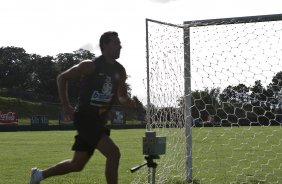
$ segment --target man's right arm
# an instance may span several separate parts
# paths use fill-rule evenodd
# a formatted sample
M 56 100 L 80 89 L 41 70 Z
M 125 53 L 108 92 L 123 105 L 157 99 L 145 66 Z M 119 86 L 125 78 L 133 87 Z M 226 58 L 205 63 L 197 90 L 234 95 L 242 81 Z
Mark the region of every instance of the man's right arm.
M 95 66 L 94 65 L 92 61 L 84 61 L 74 66 L 58 75 L 57 80 L 57 82 L 59 97 L 61 101 L 63 109 L 64 116 L 64 120 L 67 121 L 71 121 L 73 118 L 74 109 L 70 103 L 68 95 L 68 81 L 72 80 L 73 79 L 77 79 L 81 77 L 82 75 L 86 75 L 94 71 Z

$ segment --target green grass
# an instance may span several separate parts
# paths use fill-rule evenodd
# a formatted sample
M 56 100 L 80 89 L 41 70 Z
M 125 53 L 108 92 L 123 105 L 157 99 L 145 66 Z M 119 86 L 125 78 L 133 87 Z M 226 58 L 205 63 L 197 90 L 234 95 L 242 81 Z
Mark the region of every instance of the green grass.
M 193 175 L 196 180 L 201 183 L 218 183 L 222 184 L 227 183 L 258 183 L 262 184 L 269 183 L 282 183 L 282 136 L 282 128 L 278 126 L 268 127 L 262 127 L 218 128 L 209 128 L 193 129 Z
M 0 147 L 0 183 L 10 184 L 27 183 L 30 173 L 30 168 L 36 166 L 40 168 L 46 168 L 53 165 L 58 162 L 72 157 L 71 147 L 73 143 L 73 137 L 76 133 L 73 131 L 46 131 L 44 132 L 0 132 L 0 138 L 1 142 Z M 143 162 L 143 158 L 141 150 L 141 138 L 144 134 L 144 130 L 112 130 L 111 134 L 116 143 L 120 147 L 122 156 L 119 173 L 120 175 L 119 179 L 121 183 L 129 183 L 137 173 L 130 173 L 130 168 Z M 43 183 L 50 184 L 56 183 L 65 184 L 80 184 L 105 183 L 104 174 L 104 167 L 105 159 L 97 150 L 93 157 L 82 172 L 78 173 L 74 173 L 63 176 L 48 179 Z
M 195 128 L 192 130 L 193 138 L 193 184 L 209 184 L 207 183 L 218 184 L 240 183 L 249 184 L 282 183 L 282 128 L 278 127 L 260 127 L 218 128 Z M 73 142 L 74 131 L 47 131 L 43 132 L 0 132 L 0 183 L 10 184 L 27 183 L 30 173 L 30 168 L 34 166 L 41 168 L 46 168 L 53 165 L 58 162 L 72 157 L 71 147 Z M 144 161 L 141 148 L 142 144 L 141 139 L 144 135 L 144 130 L 130 129 L 132 130 L 112 130 L 112 137 L 121 150 L 122 155 L 119 172 L 119 183 L 124 184 L 129 184 L 134 180 L 140 183 L 146 183 L 147 171 L 146 166 L 135 173 L 130 173 L 130 168 L 140 164 Z M 185 172 L 184 165 L 183 133 L 183 129 L 158 129 L 158 135 L 162 134 L 167 136 L 167 153 L 157 160 L 158 165 L 157 170 L 157 181 L 163 184 L 183 184 L 183 176 L 177 176 Z M 104 167 L 105 159 L 99 152 L 95 152 L 93 157 L 82 172 L 78 173 L 73 173 L 63 176 L 50 178 L 43 182 L 45 184 L 88 184 L 92 183 L 105 184 L 104 173 Z

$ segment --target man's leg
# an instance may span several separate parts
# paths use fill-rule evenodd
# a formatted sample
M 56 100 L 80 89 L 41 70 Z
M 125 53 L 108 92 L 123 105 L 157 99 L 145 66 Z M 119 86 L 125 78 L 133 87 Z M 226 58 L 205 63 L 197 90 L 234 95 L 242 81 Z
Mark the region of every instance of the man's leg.
M 85 152 L 75 151 L 74 155 L 72 159 L 63 161 L 52 167 L 45 170 L 43 170 L 43 177 L 44 179 L 49 177 L 59 175 L 63 175 L 72 172 L 78 172 L 82 170 L 88 161 L 89 160 L 89 156 L 87 152 Z
M 118 170 L 120 157 L 120 153 L 119 149 L 116 144 L 112 141 L 108 135 L 104 135 L 100 140 L 98 143 L 97 148 L 106 158 L 106 166 L 105 171 L 106 179 L 108 184 L 117 184 L 118 182 Z
M 29 184 L 39 184 L 41 180 L 53 176 L 66 174 L 72 172 L 77 172 L 82 170 L 89 159 L 89 157 L 88 152 L 80 152 L 76 151 L 74 154 L 73 159 L 63 161 L 52 167 L 48 169 L 44 170 L 40 170 L 36 168 L 32 168 L 31 173 L 31 178 Z

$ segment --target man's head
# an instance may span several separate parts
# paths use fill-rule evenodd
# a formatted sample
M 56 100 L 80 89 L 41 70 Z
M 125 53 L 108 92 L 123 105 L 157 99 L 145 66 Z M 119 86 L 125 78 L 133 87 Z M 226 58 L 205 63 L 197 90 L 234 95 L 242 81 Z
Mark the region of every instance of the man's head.
M 119 39 L 118 34 L 117 32 L 110 31 L 102 34 L 100 38 L 100 48 L 103 55 L 106 55 L 113 58 L 114 59 L 118 59 L 120 55 L 121 43 Z

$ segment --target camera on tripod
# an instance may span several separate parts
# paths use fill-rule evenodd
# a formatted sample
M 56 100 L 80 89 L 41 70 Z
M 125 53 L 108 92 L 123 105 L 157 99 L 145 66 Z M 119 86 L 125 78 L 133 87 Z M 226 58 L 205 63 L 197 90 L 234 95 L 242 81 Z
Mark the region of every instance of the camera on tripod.
M 143 136 L 143 155 L 153 156 L 157 156 L 160 155 L 165 154 L 166 148 L 166 137 L 160 136 L 156 136 L 156 132 L 150 131 L 146 131 L 145 136 L 144 138 Z
M 166 137 L 158 136 L 156 136 L 156 132 L 151 131 L 147 130 L 145 133 L 145 137 L 143 137 L 143 155 L 145 155 L 145 158 L 146 162 L 140 165 L 134 167 L 130 170 L 132 173 L 138 170 L 144 166 L 147 165 L 148 169 L 148 184 L 155 184 L 155 179 L 157 163 L 153 160 L 155 159 L 159 159 L 160 158 L 159 155 L 165 154 L 166 150 Z

